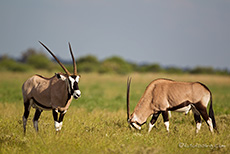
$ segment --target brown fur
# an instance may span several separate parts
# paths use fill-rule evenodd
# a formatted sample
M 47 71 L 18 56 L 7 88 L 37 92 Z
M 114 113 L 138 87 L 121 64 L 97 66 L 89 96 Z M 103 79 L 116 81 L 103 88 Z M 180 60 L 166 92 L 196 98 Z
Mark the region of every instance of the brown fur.
M 27 102 L 33 98 L 34 99 L 40 104 L 49 108 L 56 109 L 60 110 L 61 111 L 67 110 L 70 104 L 70 102 L 67 102 L 68 98 L 68 90 L 67 83 L 64 81 L 60 80 L 54 75 L 53 77 L 49 78 L 45 78 L 39 75 L 34 75 L 25 82 L 22 87 L 24 102 Z M 70 100 L 72 100 L 72 95 L 71 98 Z
M 159 112 L 166 111 L 169 109 L 179 105 L 185 102 L 188 102 L 195 105 L 198 103 L 200 103 L 206 108 L 208 104 L 210 97 L 210 91 L 209 91 L 201 84 L 197 82 L 179 82 L 171 80 L 165 79 L 156 79 L 149 84 L 134 110 L 133 114 L 131 115 L 130 122 L 135 122 L 141 125 L 146 122 L 147 119 L 150 115 L 155 114 Z M 139 118 L 133 120 L 134 115 Z M 136 120 L 138 121 L 133 121 Z
M 50 53 L 63 69 L 67 74 L 59 73 L 54 76 L 50 78 L 47 78 L 40 75 L 35 75 L 30 78 L 23 83 L 22 90 L 24 102 L 24 111 L 23 120 L 24 134 L 26 131 L 26 125 L 30 110 L 31 106 L 37 109 L 36 110 L 33 120 L 34 126 L 36 131 L 38 131 L 38 120 L 41 114 L 44 109 L 48 109 L 48 110 L 52 109 L 53 113 L 54 123 L 56 131 L 60 131 L 61 130 L 63 118 L 66 112 L 69 107 L 73 97 L 76 99 L 80 97 L 81 93 L 78 86 L 78 82 L 80 77 L 79 74 L 77 77 L 77 69 L 75 60 L 72 51 L 70 43 L 69 44 L 70 53 L 73 61 L 73 73 L 72 75 L 52 52 L 52 51 L 41 42 L 38 42 Z M 56 112 L 61 112 L 58 120 L 58 113 Z

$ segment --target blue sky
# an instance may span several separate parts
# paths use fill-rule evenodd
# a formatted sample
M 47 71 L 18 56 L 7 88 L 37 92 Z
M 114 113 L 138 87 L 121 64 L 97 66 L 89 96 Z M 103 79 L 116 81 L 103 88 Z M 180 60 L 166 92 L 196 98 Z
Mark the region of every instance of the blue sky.
M 158 63 L 164 66 L 193 67 L 198 66 L 211 66 L 217 68 L 226 68 L 230 69 L 230 2 L 229 0 L 148 0 L 38 0 L 0 0 L 0 56 L 5 54 L 16 58 L 29 48 L 33 48 L 45 51 L 38 42 L 39 40 L 46 44 L 55 54 L 65 60 L 70 59 L 68 48 L 68 42 L 71 42 L 75 56 L 78 57 L 90 54 L 97 56 L 100 60 L 115 55 L 120 56 L 127 60 L 138 63 L 146 62 L 153 63 Z

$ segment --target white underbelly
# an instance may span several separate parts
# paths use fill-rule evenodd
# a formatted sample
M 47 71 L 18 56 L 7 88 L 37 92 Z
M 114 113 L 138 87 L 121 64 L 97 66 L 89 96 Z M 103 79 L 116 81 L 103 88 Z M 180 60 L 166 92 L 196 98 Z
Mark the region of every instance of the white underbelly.
M 183 107 L 173 111 L 180 112 L 185 112 L 186 115 L 190 110 L 191 109 L 191 105 L 190 105 Z

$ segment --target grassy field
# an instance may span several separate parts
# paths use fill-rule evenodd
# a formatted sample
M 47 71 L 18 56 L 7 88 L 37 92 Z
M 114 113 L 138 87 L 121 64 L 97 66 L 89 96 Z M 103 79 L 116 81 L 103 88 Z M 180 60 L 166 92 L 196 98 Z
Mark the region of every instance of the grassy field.
M 201 130 L 196 136 L 195 131 L 195 123 L 191 114 L 184 116 L 183 114 L 172 112 L 172 116 L 170 120 L 170 133 L 168 134 L 165 129 L 160 115 L 155 127 L 149 135 L 147 132 L 147 125 L 145 124 L 142 131 L 131 131 L 126 121 L 126 80 L 128 76 L 90 74 L 81 74 L 82 77 L 79 84 L 83 96 L 78 100 L 73 101 L 64 119 L 62 131 L 56 134 L 51 111 L 44 111 L 39 121 L 39 133 L 35 133 L 32 122 L 34 109 L 31 110 L 27 126 L 27 133 L 24 137 L 22 124 L 23 106 L 23 102 L 21 92 L 21 86 L 26 79 L 34 74 L 33 72 L 29 73 L 19 73 L 1 72 L 0 81 L 0 153 L 230 153 L 230 102 L 230 77 L 226 76 L 194 75 L 147 74 L 129 74 L 132 78 L 131 91 L 131 110 L 133 110 L 148 84 L 154 79 L 159 78 L 168 78 L 180 81 L 199 81 L 207 85 L 213 93 L 213 103 L 216 120 L 219 133 L 211 134 L 208 128 L 204 121 Z M 35 72 L 48 76 L 54 75 L 47 72 Z

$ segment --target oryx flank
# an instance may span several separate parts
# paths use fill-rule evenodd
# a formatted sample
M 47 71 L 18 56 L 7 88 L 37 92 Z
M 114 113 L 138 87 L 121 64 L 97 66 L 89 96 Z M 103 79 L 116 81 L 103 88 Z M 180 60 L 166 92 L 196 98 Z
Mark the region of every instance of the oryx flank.
M 151 82 L 147 87 L 145 91 L 134 110 L 130 117 L 129 110 L 129 95 L 131 79 L 128 77 L 127 84 L 127 119 L 132 128 L 136 128 L 136 129 L 140 130 L 142 125 L 146 122 L 148 117 L 152 115 L 152 118 L 149 124 L 149 128 L 148 132 L 150 132 L 154 125 L 159 115 L 162 114 L 165 127 L 169 133 L 169 124 L 168 111 L 172 111 L 185 112 L 186 114 L 191 110 L 193 111 L 196 124 L 196 132 L 197 134 L 201 127 L 201 119 L 200 114 L 206 122 L 209 127 L 209 131 L 213 132 L 213 128 L 217 129 L 212 106 L 212 95 L 210 90 L 203 84 L 199 82 L 179 82 L 167 79 L 157 79 Z M 209 116 L 207 112 L 207 106 L 210 100 Z
M 80 76 L 77 73 L 76 63 L 73 55 L 70 43 L 69 44 L 69 49 L 72 57 L 73 65 L 73 74 L 70 74 L 68 70 L 64 66 L 58 59 L 43 43 L 39 42 L 55 59 L 63 69 L 66 74 L 62 73 L 56 73 L 53 77 L 49 78 L 44 77 L 40 75 L 35 75 L 30 78 L 23 83 L 22 90 L 24 102 L 24 111 L 23 120 L 24 134 L 26 131 L 26 125 L 30 110 L 31 106 L 36 109 L 35 114 L 33 120 L 34 127 L 37 132 L 38 130 L 38 120 L 42 111 L 45 110 L 52 110 L 54 120 L 54 124 L 56 131 L 61 131 L 63 118 L 69 107 L 73 97 L 76 99 L 80 97 L 81 93 L 79 89 L 78 84 Z M 58 111 L 60 115 L 58 119 Z

